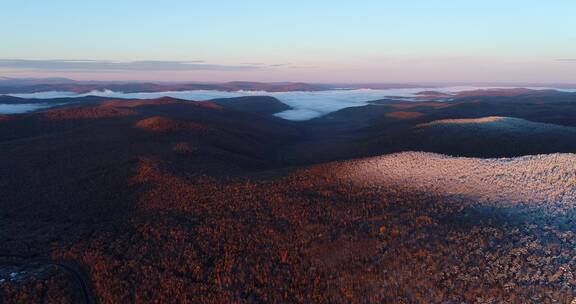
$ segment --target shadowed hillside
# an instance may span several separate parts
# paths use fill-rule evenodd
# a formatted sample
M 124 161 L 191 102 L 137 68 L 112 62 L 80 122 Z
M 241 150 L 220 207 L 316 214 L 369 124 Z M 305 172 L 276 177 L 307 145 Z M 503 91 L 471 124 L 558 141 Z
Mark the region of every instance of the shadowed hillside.
M 567 93 L 554 91 L 514 90 L 489 90 L 488 96 L 480 95 L 483 91 L 463 92 L 449 101 L 407 101 L 388 99 L 374 101 L 365 106 L 346 108 L 303 123 L 307 137 L 286 151 L 286 160 L 297 164 L 322 162 L 347 158 L 370 156 L 405 151 L 422 151 L 442 153 L 457 156 L 490 157 L 505 157 L 560 152 L 576 152 L 573 129 L 576 125 L 576 93 Z M 508 125 L 516 124 L 514 128 L 498 128 L 501 124 L 485 124 L 494 128 L 477 128 L 479 125 L 452 125 L 445 127 L 422 128 L 421 126 L 436 121 L 451 119 L 475 119 L 494 116 L 511 117 L 506 121 Z M 523 120 L 525 128 L 520 127 Z
M 218 99 L 214 99 L 210 101 L 223 106 L 224 107 L 240 111 L 264 115 L 269 115 L 292 109 L 289 106 L 281 102 L 275 98 L 267 96 L 248 96 L 246 97 L 228 98 Z

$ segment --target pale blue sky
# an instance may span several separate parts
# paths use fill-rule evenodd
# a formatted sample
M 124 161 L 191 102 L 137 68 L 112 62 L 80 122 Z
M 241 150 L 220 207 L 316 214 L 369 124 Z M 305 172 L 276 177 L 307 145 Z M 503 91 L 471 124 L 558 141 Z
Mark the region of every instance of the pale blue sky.
M 396 1 L 320 1 L 227 1 L 223 0 L 201 1 L 167 0 L 160 1 L 112 0 L 87 1 L 59 0 L 1 0 L 0 5 L 2 16 L 0 30 L 0 76 L 64 76 L 81 79 L 210 80 L 315 81 L 391 82 L 406 81 L 503 81 L 576 82 L 576 0 L 531 1 L 503 0 L 465 1 L 430 1 L 418 0 Z M 87 64 L 73 64 L 44 60 L 95 60 Z M 125 61 L 161 61 L 154 63 L 130 65 Z M 123 61 L 122 65 L 112 69 L 116 61 Z

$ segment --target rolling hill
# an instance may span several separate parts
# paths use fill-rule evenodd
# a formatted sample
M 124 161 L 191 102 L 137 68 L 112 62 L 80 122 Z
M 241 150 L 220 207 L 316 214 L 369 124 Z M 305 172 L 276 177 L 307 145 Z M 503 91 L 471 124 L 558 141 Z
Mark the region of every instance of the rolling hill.
M 549 103 L 520 101 L 501 104 L 491 101 L 414 102 L 388 101 L 343 110 L 306 122 L 290 122 L 273 116 L 286 107 L 273 98 L 257 97 L 233 100 L 189 101 L 170 98 L 147 100 L 94 100 L 31 113 L 0 116 L 0 302 L 5 303 L 120 303 L 125 302 L 260 303 L 309 303 L 552 302 L 569 303 L 574 297 L 575 249 L 576 155 L 572 153 L 518 156 L 541 149 L 551 152 L 572 148 L 574 104 L 566 101 Z M 427 151 L 443 149 L 449 154 L 481 154 L 482 158 L 461 157 L 419 152 L 387 153 L 417 149 Z M 500 158 L 511 151 L 514 157 Z M 485 158 L 493 152 L 499 158 Z

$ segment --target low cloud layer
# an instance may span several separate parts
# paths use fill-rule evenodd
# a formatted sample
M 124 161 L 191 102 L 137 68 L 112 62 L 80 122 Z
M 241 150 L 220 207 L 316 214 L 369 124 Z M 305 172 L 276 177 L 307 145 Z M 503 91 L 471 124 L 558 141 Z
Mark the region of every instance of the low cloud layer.
M 363 106 L 371 101 L 391 96 L 413 97 L 415 93 L 425 90 L 427 88 L 409 88 L 407 89 L 394 89 L 374 90 L 370 89 L 348 90 L 342 90 L 307 92 L 302 91 L 290 92 L 269 92 L 247 91 L 228 92 L 226 91 L 204 91 L 200 90 L 194 91 L 162 92 L 128 93 L 109 91 L 95 91 L 84 94 L 78 94 L 71 92 L 45 92 L 22 94 L 11 94 L 9 95 L 26 98 L 44 98 L 75 97 L 93 95 L 116 98 L 141 99 L 152 99 L 167 96 L 189 100 L 207 100 L 217 98 L 264 95 L 273 96 L 293 109 L 276 114 L 279 117 L 289 120 L 299 121 L 312 119 L 345 108 Z M 469 87 L 460 87 L 458 88 L 446 88 L 447 91 L 457 91 L 461 90 L 474 89 Z
M 400 89 L 372 90 L 368 89 L 307 92 L 303 91 L 289 92 L 238 91 L 237 92 L 217 91 L 205 91 L 201 90 L 193 91 L 163 92 L 128 93 L 109 91 L 95 91 L 84 94 L 78 94 L 70 92 L 45 92 L 22 94 L 11 94 L 9 95 L 26 98 L 44 98 L 75 97 L 92 95 L 116 98 L 141 99 L 150 99 L 159 98 L 165 96 L 189 100 L 207 100 L 217 98 L 224 98 L 246 96 L 268 95 L 276 98 L 291 107 L 293 108 L 275 115 L 284 119 L 299 121 L 306 120 L 321 116 L 344 108 L 361 106 L 366 105 L 368 101 L 380 99 L 390 95 L 397 96 L 413 96 L 413 94 L 425 89 L 411 88 L 409 89 Z
M 29 112 L 38 110 L 51 107 L 49 106 L 51 105 L 47 104 L 37 103 L 39 104 L 18 104 L 14 105 L 8 104 L 0 104 L 0 114 L 16 114 Z
M 0 59 L 0 68 L 22 70 L 61 72 L 117 72 L 140 71 L 234 71 L 257 70 L 262 69 L 262 66 L 246 64 L 240 65 L 224 65 L 207 63 L 202 61 L 157 61 L 153 60 L 141 61 L 122 61 L 100 60 L 40 60 L 18 59 Z
M 404 89 L 383 89 L 377 90 L 371 89 L 339 90 L 308 92 L 303 91 L 285 92 L 241 91 L 232 92 L 224 91 L 211 91 L 199 90 L 193 91 L 128 93 L 109 91 L 94 91 L 83 94 L 79 94 L 71 92 L 44 92 L 20 94 L 9 94 L 13 96 L 27 98 L 36 98 L 40 99 L 66 97 L 78 97 L 92 95 L 115 98 L 140 99 L 152 99 L 167 96 L 188 100 L 207 100 L 217 98 L 227 98 L 232 97 L 265 95 L 274 97 L 291 107 L 292 109 L 275 114 L 280 118 L 297 121 L 307 120 L 322 116 L 344 108 L 364 106 L 369 102 L 391 96 L 409 98 L 414 98 L 416 93 L 431 89 L 427 88 L 406 88 Z M 459 87 L 452 87 L 434 88 L 435 91 L 450 93 L 480 89 L 497 88 L 495 87 L 481 87 L 461 86 Z M 573 92 L 573 89 L 556 89 L 562 91 Z M 552 89 L 550 88 L 536 88 L 531 89 Z

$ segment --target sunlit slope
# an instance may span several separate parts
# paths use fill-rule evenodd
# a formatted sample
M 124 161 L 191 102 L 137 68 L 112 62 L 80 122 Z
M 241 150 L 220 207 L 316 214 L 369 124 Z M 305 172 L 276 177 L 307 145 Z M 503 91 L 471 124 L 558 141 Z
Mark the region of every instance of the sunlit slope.
M 494 203 L 500 206 L 511 206 L 522 204 L 541 207 L 552 212 L 563 212 L 571 210 L 576 204 L 576 154 L 557 154 L 528 156 L 513 158 L 485 159 L 458 157 L 451 157 L 439 154 L 415 152 L 406 152 L 391 155 L 337 163 L 331 169 L 337 176 L 365 186 L 385 186 L 390 184 L 403 186 L 422 192 L 465 197 L 480 202 Z

